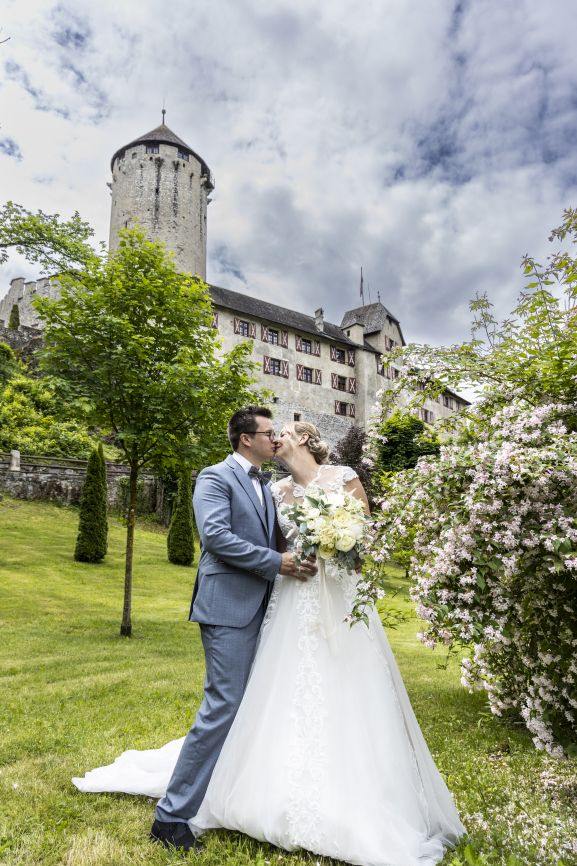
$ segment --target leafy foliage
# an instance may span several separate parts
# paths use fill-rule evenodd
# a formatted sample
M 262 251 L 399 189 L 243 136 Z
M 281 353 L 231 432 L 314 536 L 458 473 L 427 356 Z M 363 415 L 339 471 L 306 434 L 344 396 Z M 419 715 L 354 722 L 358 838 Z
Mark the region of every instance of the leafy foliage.
M 77 212 L 68 220 L 62 220 L 59 214 L 46 214 L 39 209 L 35 214 L 10 200 L 0 210 L 0 265 L 7 260 L 10 248 L 25 256 L 29 262 L 40 265 L 43 273 L 59 274 L 77 270 L 84 267 L 96 258 L 97 254 L 89 242 L 95 233 L 89 224 L 82 220 Z
M 398 410 L 383 420 L 373 434 L 377 441 L 376 448 L 376 467 L 387 472 L 395 472 L 414 467 L 420 457 L 439 453 L 439 441 L 434 431 L 428 431 L 423 421 L 413 415 Z
M 20 327 L 20 318 L 19 307 L 17 303 L 14 303 L 11 310 L 8 323 L 8 328 L 16 330 Z
M 195 551 L 194 540 L 192 502 L 192 487 L 191 472 L 189 467 L 185 467 L 180 473 L 178 483 L 178 490 L 174 509 L 172 515 L 167 540 L 167 547 L 168 559 L 171 563 L 188 566 L 192 565 Z
M 4 385 L 11 378 L 21 369 L 16 354 L 10 346 L 4 342 L 0 341 L 0 386 Z
M 102 561 L 106 555 L 108 530 L 106 468 L 102 444 L 91 452 L 88 462 L 85 481 L 82 492 L 79 519 L 79 526 L 74 555 L 75 561 L 95 563 Z
M 0 388 L 0 451 L 19 450 L 24 453 L 51 456 L 87 458 L 96 443 L 89 434 L 85 422 L 77 418 L 78 409 L 73 410 L 62 398 L 56 383 L 48 378 L 31 378 L 20 367 L 18 372 L 10 377 Z M 2 379 L 2 357 L 7 358 L 6 375 L 14 369 L 15 359 L 3 349 L 0 343 L 0 383 Z

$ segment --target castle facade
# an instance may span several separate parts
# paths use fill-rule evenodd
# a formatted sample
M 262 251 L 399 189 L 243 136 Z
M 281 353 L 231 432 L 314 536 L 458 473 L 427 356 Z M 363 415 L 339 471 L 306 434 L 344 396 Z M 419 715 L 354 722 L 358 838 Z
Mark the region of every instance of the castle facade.
M 241 341 L 251 341 L 260 384 L 274 392 L 275 425 L 303 419 L 315 422 L 332 446 L 354 425 L 366 428 L 379 391 L 400 374 L 394 365 L 385 370 L 382 358 L 396 346 L 405 344 L 399 320 L 380 302 L 344 311 L 339 325 L 325 321 L 322 308 L 305 313 L 262 301 L 256 296 L 209 285 L 214 311 L 214 325 L 219 331 L 225 352 Z M 208 164 L 162 122 L 160 126 L 116 151 L 112 159 L 110 249 L 117 248 L 119 230 L 139 223 L 149 238 L 162 241 L 174 254 L 179 269 L 206 279 L 207 209 L 214 184 Z M 31 301 L 35 296 L 58 297 L 58 282 L 51 278 L 27 282 L 17 277 L 0 303 L 0 326 L 8 321 L 13 305 L 18 304 L 21 324 L 30 327 L 42 327 Z M 435 401 L 428 400 L 420 413 L 427 423 L 452 414 L 468 402 L 448 390 Z

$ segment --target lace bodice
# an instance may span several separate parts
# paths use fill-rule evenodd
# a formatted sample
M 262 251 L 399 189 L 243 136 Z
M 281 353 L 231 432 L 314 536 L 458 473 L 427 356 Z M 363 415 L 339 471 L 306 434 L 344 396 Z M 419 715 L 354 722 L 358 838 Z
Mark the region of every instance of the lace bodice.
M 289 548 L 297 533 L 297 527 L 285 516 L 283 507 L 293 504 L 295 500 L 303 498 L 308 488 L 316 486 L 331 492 L 338 492 L 349 482 L 358 477 L 356 472 L 351 468 L 346 466 L 323 464 L 318 466 L 318 471 L 306 488 L 294 482 L 291 476 L 279 482 L 275 482 L 272 486 L 272 492 L 277 509 L 279 523 L 281 530 L 287 541 Z

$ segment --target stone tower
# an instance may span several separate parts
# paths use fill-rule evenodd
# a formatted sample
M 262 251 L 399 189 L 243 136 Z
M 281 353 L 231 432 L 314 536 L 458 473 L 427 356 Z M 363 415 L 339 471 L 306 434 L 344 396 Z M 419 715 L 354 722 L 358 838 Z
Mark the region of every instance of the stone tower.
M 206 238 L 207 206 L 210 200 L 209 195 L 214 186 L 210 170 L 204 160 L 164 124 L 164 111 L 163 124 L 118 150 L 112 158 L 110 251 L 117 249 L 119 229 L 140 225 L 149 239 L 162 241 L 174 253 L 176 265 L 180 270 L 206 279 Z

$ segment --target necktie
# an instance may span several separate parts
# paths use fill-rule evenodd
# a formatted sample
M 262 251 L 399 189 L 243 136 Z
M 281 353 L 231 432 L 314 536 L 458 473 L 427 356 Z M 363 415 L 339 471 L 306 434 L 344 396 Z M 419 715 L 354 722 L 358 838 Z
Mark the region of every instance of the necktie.
M 253 478 L 257 478 L 263 485 L 268 483 L 272 477 L 272 472 L 263 471 L 259 470 L 256 466 L 251 466 L 248 473 L 249 477 Z

